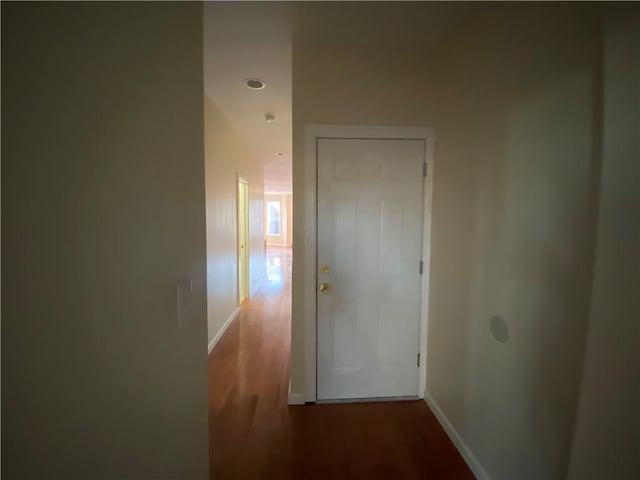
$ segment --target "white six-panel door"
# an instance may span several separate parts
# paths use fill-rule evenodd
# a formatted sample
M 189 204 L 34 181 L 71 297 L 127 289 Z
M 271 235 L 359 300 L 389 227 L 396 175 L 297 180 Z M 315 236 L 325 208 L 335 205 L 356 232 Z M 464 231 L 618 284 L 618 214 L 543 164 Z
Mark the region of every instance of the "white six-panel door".
M 411 396 L 418 394 L 418 376 L 417 355 L 419 351 L 420 285 L 419 263 L 421 259 L 423 186 L 423 164 L 425 160 L 425 142 L 421 140 L 379 139 L 340 139 L 318 138 L 317 144 L 317 396 L 319 400 Z M 321 292 L 322 283 L 327 286 L 326 293 Z

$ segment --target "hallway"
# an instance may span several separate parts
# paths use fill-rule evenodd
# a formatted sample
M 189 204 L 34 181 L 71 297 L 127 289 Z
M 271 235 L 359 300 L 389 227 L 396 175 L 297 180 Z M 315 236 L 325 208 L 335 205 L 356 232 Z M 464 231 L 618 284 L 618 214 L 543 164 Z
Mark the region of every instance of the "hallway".
M 209 413 L 210 475 L 212 479 L 313 479 L 429 478 L 462 480 L 473 476 L 424 401 L 321 405 L 288 407 L 287 400 L 289 373 L 290 311 L 291 303 L 291 249 L 270 247 L 267 254 L 268 275 L 258 293 L 244 303 L 238 317 L 229 328 L 209 358 Z

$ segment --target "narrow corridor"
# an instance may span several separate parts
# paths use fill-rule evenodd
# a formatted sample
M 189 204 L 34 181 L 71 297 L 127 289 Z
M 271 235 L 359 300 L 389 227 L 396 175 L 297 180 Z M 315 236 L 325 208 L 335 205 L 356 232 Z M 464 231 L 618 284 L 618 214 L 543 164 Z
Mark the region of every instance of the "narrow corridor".
M 227 331 L 209 358 L 209 397 L 210 475 L 212 479 L 396 479 L 416 479 L 423 478 L 464 480 L 473 476 L 424 401 L 312 405 L 289 407 L 287 401 L 289 374 L 289 362 L 291 287 L 291 249 L 270 247 L 268 251 L 267 278 L 257 294 L 243 304 L 240 314 Z

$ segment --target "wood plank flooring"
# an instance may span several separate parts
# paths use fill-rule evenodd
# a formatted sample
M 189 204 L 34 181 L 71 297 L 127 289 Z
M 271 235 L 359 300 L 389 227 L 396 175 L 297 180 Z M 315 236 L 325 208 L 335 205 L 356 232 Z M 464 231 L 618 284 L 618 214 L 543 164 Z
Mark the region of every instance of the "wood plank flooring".
M 215 479 L 472 479 L 473 475 L 424 401 L 288 406 L 291 281 L 291 249 L 270 248 L 268 252 L 269 277 L 257 295 L 243 304 L 240 315 L 232 324 L 209 357 L 209 398 L 210 476 Z

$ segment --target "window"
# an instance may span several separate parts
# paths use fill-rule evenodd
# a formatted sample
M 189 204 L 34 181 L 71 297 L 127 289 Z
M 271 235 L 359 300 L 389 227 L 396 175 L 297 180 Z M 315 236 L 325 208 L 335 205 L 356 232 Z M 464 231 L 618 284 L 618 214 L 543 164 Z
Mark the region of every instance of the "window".
M 281 206 L 279 201 L 267 201 L 267 236 L 280 236 L 281 228 L 280 224 L 281 218 L 280 212 Z

